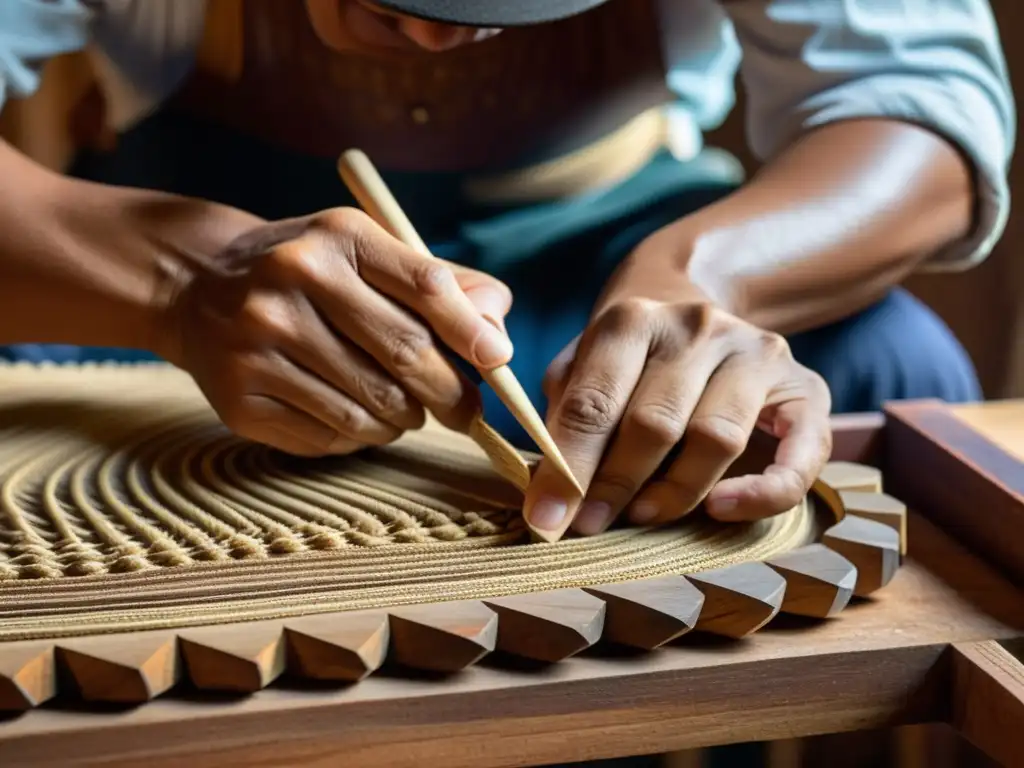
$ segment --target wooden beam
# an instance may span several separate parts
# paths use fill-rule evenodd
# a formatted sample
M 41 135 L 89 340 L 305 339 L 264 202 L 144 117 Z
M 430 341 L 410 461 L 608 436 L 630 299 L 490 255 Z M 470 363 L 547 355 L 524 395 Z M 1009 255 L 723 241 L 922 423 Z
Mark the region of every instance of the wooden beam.
M 953 684 L 952 725 L 967 739 L 1000 765 L 1010 768 L 1024 767 L 1024 664 L 1005 647 L 996 641 L 953 644 Z

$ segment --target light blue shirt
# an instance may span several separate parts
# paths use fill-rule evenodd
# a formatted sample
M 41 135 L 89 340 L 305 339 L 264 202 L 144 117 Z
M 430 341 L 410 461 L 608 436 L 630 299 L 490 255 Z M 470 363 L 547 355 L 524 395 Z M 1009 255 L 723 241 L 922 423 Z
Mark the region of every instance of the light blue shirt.
M 702 132 L 718 127 L 735 105 L 734 77 L 739 72 L 747 94 L 747 136 L 756 157 L 767 162 L 803 132 L 830 122 L 859 117 L 888 117 L 926 126 L 957 144 L 974 165 L 979 203 L 977 226 L 970 236 L 934 255 L 927 269 L 967 269 L 987 257 L 1005 227 L 1009 206 L 1007 174 L 1016 134 L 1016 113 L 999 35 L 987 0 L 659 0 L 668 82 L 678 101 L 669 107 L 676 146 L 700 147 Z M 113 116 L 116 127 L 127 126 L 160 103 L 191 69 L 204 24 L 205 0 L 0 0 L 0 107 L 6 95 L 27 96 L 38 86 L 39 65 L 51 56 L 92 47 L 114 104 Z

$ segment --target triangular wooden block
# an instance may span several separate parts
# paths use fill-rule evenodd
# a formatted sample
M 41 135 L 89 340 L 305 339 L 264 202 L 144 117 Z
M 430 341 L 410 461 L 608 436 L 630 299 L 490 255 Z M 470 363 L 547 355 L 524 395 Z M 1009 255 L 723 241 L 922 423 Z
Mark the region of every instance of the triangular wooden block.
M 852 596 L 857 578 L 857 568 L 838 553 L 821 544 L 813 544 L 779 555 L 765 562 L 786 579 L 786 588 L 781 610 L 785 613 L 816 618 L 825 618 L 835 615 L 844 609 Z
M 190 681 L 200 689 L 214 691 L 251 693 L 262 689 L 279 677 L 285 669 L 285 645 L 281 623 L 252 622 L 225 626 L 213 626 L 179 633 L 180 646 Z
M 541 593 L 488 599 L 482 601 L 498 613 L 498 629 L 496 647 L 500 650 L 530 659 L 553 663 L 569 657 L 591 646 L 600 639 L 605 616 L 605 602 L 580 589 L 566 589 Z
M 739 638 L 754 632 L 769 622 L 780 611 L 786 587 L 785 579 L 767 565 L 756 561 L 688 575 L 688 577 L 705 596 L 705 601 L 696 629 L 728 637 Z
M 497 614 L 480 601 L 459 601 L 454 602 L 395 608 L 390 610 L 391 656 L 397 663 L 416 669 L 446 673 L 457 672 L 471 665 L 495 649 L 498 624 Z
M 889 495 L 882 493 L 870 493 L 858 491 L 841 491 L 840 496 L 848 514 L 872 520 L 890 527 L 898 532 L 900 539 L 901 555 L 906 555 L 907 539 L 907 509 L 906 505 Z
M 695 628 L 705 599 L 703 593 L 683 576 L 667 576 L 656 578 L 585 588 L 607 602 L 604 639 L 616 643 L 646 650 L 652 650 L 685 634 Z
M 386 656 L 389 638 L 389 620 L 385 612 L 363 612 L 359 611 L 303 617 L 286 623 L 286 634 L 289 656 L 289 671 L 310 679 L 354 682 L 364 678 L 382 665 Z
M 854 594 L 860 597 L 866 596 L 887 585 L 896 573 L 900 563 L 900 541 L 898 532 L 881 523 L 851 515 L 836 525 L 826 530 L 822 537 L 822 543 L 842 555 L 857 568 L 858 575 Z
M 20 712 L 39 706 L 55 696 L 57 692 L 57 681 L 54 648 L 52 644 L 44 642 L 20 642 L 0 645 L 0 712 Z
M 147 633 L 107 636 L 60 642 L 58 646 L 58 657 L 77 687 L 82 698 L 87 701 L 127 704 L 141 704 L 166 692 L 179 681 L 180 669 L 176 637 L 171 633 Z
M 819 474 L 819 479 L 837 491 L 855 491 L 877 493 L 882 492 L 882 474 L 880 470 L 874 467 L 848 462 L 829 462 Z

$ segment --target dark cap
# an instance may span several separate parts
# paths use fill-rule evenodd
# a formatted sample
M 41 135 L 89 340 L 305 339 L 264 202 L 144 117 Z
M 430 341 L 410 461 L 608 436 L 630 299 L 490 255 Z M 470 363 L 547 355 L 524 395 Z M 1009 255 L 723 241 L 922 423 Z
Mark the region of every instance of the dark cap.
M 373 0 L 377 5 L 396 12 L 432 21 L 470 27 L 516 27 L 554 21 L 581 13 L 603 4 L 607 0 Z

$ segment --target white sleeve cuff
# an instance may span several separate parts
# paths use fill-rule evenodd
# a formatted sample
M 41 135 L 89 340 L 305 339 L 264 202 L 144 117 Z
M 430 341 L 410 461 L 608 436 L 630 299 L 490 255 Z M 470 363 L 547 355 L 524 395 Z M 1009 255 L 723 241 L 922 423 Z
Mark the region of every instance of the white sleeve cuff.
M 0 0 L 0 109 L 7 96 L 26 97 L 32 94 L 39 85 L 39 69 L 46 60 L 55 56 L 84 48 L 87 43 L 92 12 L 79 0 Z

